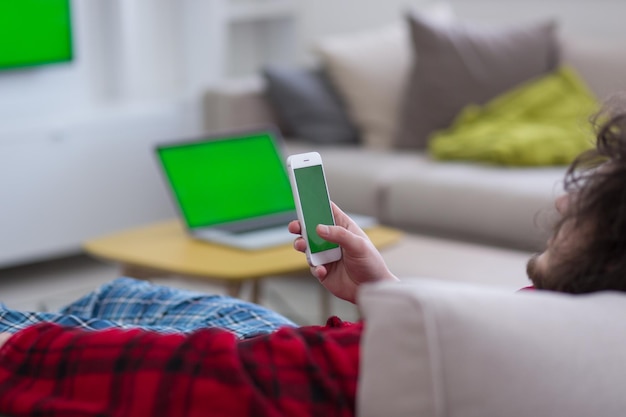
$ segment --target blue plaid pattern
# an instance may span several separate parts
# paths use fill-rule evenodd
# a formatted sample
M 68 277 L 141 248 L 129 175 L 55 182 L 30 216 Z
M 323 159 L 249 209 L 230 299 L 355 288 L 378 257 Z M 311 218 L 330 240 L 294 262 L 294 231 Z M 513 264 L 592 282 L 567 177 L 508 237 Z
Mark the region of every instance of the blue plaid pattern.
M 65 326 L 71 326 L 94 330 L 110 328 L 121 328 L 125 329 L 138 328 L 165 333 L 181 332 L 186 333 L 202 328 L 218 327 L 228 330 L 243 338 L 270 333 L 281 327 L 287 326 L 296 327 L 294 323 L 279 314 L 258 305 L 224 295 L 210 295 L 158 285 L 129 278 L 120 278 L 102 286 L 71 304 L 61 309 L 59 313 L 27 312 L 12 310 L 0 305 L 0 332 L 14 333 L 26 327 L 43 321 L 52 322 Z

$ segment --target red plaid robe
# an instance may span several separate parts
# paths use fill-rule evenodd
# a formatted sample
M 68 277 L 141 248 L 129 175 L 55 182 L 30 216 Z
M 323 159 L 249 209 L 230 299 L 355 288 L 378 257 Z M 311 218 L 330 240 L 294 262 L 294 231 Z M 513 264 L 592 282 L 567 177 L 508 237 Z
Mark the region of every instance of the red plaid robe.
M 85 416 L 127 416 L 131 417 L 186 416 L 354 416 L 359 354 L 359 341 L 363 325 L 344 323 L 332 317 L 325 327 L 284 328 L 272 334 L 239 342 L 231 333 L 217 329 L 200 330 L 190 335 L 164 335 L 138 330 L 126 331 L 115 329 L 95 332 L 64 328 L 51 324 L 42 324 L 31 327 L 13 336 L 0 351 L 0 414 L 12 416 L 29 416 L 38 415 L 72 417 Z

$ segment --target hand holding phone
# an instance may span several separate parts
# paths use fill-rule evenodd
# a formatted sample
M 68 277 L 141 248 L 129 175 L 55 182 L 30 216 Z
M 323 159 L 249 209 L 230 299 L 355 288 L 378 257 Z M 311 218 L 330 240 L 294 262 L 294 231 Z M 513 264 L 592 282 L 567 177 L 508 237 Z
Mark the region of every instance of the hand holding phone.
M 300 222 L 302 235 L 307 245 L 305 252 L 310 265 L 315 266 L 326 264 L 340 260 L 342 255 L 341 248 L 335 243 L 328 242 L 319 236 L 316 230 L 317 224 L 335 225 L 335 223 L 320 154 L 315 152 L 292 155 L 287 160 L 288 170 L 298 218 Z

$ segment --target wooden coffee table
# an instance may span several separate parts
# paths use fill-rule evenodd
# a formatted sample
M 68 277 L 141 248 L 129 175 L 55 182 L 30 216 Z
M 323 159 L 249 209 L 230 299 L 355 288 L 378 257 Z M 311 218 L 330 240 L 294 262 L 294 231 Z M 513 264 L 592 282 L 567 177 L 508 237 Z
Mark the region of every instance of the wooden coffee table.
M 178 219 L 128 230 L 91 240 L 84 244 L 84 249 L 92 256 L 119 264 L 123 275 L 143 279 L 171 276 L 204 280 L 225 285 L 229 295 L 239 297 L 244 283 L 248 282 L 252 283 L 251 301 L 259 303 L 260 283 L 266 277 L 291 274 L 308 270 L 308 266 L 304 254 L 298 252 L 289 244 L 261 250 L 248 251 L 191 239 Z M 375 226 L 365 231 L 377 248 L 382 248 L 400 240 L 402 233 L 398 230 L 382 226 Z M 329 298 L 326 291 L 322 299 L 322 314 L 327 314 L 329 310 Z

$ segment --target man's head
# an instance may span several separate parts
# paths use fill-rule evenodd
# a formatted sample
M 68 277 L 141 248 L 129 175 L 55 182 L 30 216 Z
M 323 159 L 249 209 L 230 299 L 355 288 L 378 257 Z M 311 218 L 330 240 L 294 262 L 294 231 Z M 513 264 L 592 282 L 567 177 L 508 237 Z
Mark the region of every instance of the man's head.
M 598 129 L 596 149 L 580 155 L 568 169 L 565 179 L 566 194 L 555 201 L 557 210 L 562 216 L 544 252 L 534 256 L 528 263 L 528 275 L 536 288 L 573 293 L 585 293 L 608 289 L 626 291 L 626 110 L 615 103 L 610 103 L 595 119 Z

